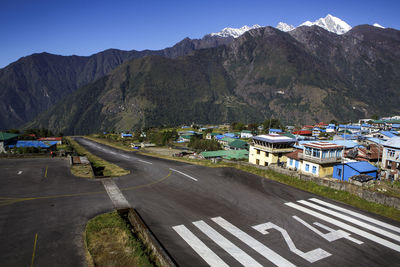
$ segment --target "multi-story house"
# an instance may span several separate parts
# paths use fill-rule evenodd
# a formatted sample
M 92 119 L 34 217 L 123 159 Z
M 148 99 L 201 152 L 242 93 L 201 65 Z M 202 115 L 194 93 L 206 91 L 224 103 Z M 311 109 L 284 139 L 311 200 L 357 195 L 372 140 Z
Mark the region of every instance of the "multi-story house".
M 266 135 L 261 135 L 252 137 L 252 143 L 249 150 L 249 162 L 253 164 L 265 166 L 274 165 L 279 165 L 285 163 L 287 159 L 285 155 L 295 150 L 293 146 L 296 141 L 295 139 L 280 135 L 276 134 L 268 134 Z
M 397 179 L 399 178 L 400 168 L 400 137 L 395 137 L 390 139 L 384 143 L 383 144 L 382 162 L 381 167 L 384 172 L 384 177 L 387 178 L 393 179 Z
M 333 166 L 341 161 L 344 147 L 340 145 L 334 144 L 330 142 L 317 141 L 303 144 L 304 147 L 303 152 L 298 154 L 298 157 L 301 161 L 300 167 L 300 172 L 305 174 L 320 177 L 332 176 L 333 172 Z

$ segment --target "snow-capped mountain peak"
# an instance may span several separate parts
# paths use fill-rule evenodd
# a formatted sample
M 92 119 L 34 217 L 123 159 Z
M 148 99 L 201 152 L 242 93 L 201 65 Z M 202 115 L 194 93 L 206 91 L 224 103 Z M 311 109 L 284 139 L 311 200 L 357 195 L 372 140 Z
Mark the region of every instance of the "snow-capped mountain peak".
M 212 36 L 229 37 L 237 38 L 246 32 L 253 29 L 260 28 L 261 28 L 261 26 L 257 24 L 254 25 L 250 27 L 246 25 L 240 28 L 232 28 L 228 27 L 223 29 L 219 32 L 209 34 Z
M 283 22 L 279 22 L 276 27 L 278 29 L 282 31 L 287 32 L 292 30 L 296 28 L 292 25 L 290 25 L 288 24 Z
M 338 34 L 343 34 L 350 30 L 351 30 L 352 27 L 348 24 L 342 20 L 329 14 L 324 18 L 320 18 L 314 22 L 307 21 L 298 26 L 311 26 L 316 25 L 328 31 Z
M 384 29 L 386 28 L 381 25 L 377 23 L 374 23 L 373 26 Z
M 329 14 L 324 18 L 320 18 L 317 20 L 313 22 L 309 21 L 306 21 L 299 25 L 298 27 L 302 26 L 306 26 L 310 27 L 314 25 L 318 26 L 325 29 L 325 30 L 338 34 L 343 34 L 350 30 L 352 27 L 348 24 L 342 20 Z M 293 30 L 297 28 L 282 22 L 281 22 L 275 27 L 278 29 L 285 32 Z

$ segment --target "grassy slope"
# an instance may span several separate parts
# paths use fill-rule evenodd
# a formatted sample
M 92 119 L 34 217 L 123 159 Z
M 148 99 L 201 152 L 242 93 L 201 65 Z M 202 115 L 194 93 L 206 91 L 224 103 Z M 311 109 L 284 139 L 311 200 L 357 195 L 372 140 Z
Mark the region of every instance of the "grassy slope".
M 97 266 L 138 266 L 142 267 L 149 266 L 156 266 L 148 255 L 143 245 L 132 233 L 129 226 L 119 214 L 115 211 L 113 212 L 99 215 L 89 221 L 86 227 L 85 237 L 86 245 L 91 257 L 92 262 L 88 265 Z

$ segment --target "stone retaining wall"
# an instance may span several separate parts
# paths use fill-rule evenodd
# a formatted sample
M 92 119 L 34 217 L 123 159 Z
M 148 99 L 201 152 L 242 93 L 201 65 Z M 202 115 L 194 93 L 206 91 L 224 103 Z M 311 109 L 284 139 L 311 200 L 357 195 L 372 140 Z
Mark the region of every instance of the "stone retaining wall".
M 134 231 L 139 237 L 145 245 L 146 247 L 150 248 L 155 257 L 156 257 L 158 266 L 172 267 L 176 266 L 171 258 L 161 245 L 160 243 L 155 237 L 149 229 L 135 209 L 131 208 L 127 211 L 128 213 L 128 219 L 132 226 Z M 121 212 L 126 212 L 125 210 Z

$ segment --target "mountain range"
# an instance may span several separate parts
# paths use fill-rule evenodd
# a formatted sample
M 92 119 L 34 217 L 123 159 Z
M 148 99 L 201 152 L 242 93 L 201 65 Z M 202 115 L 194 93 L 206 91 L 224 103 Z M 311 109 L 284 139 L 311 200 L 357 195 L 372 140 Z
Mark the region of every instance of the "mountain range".
M 66 57 L 47 54 L 37 54 L 23 58 L 0 70 L 0 128 L 17 127 L 29 121 L 25 127 L 44 127 L 70 134 L 78 134 L 107 130 L 126 130 L 154 126 L 189 123 L 213 123 L 237 121 L 254 122 L 273 116 L 281 119 L 286 123 L 308 123 L 334 119 L 342 121 L 379 114 L 387 114 L 399 112 L 400 93 L 398 87 L 400 80 L 400 31 L 365 25 L 356 26 L 342 35 L 328 31 L 320 25 L 300 26 L 287 32 L 271 27 L 256 27 L 245 27 L 240 31 L 225 30 L 226 36 L 215 33 L 196 40 L 187 38 L 170 48 L 157 51 L 131 51 L 109 50 L 87 57 Z

